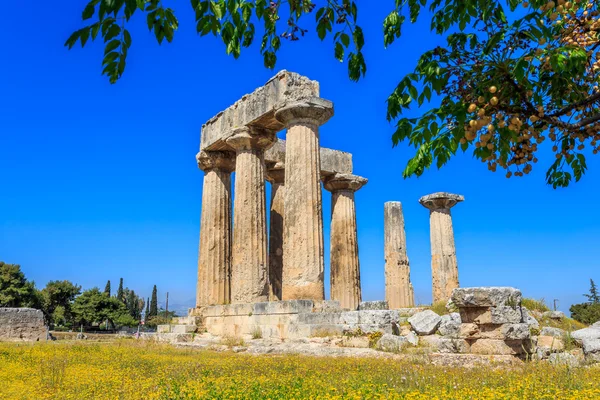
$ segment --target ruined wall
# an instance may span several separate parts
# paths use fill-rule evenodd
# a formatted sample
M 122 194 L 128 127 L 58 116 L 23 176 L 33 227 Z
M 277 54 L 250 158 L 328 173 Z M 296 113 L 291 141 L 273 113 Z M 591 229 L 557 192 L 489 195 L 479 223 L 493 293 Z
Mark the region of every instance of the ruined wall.
M 46 340 L 47 329 L 45 325 L 42 311 L 30 308 L 0 308 L 0 341 L 41 341 Z

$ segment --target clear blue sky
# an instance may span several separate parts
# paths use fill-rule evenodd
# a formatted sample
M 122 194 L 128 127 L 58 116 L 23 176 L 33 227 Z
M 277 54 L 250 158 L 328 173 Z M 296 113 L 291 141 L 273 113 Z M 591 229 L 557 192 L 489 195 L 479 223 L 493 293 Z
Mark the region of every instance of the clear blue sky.
M 211 37 L 198 38 L 189 1 L 170 1 L 182 25 L 172 45 L 158 46 L 139 16 L 132 24 L 133 41 L 125 77 L 114 86 L 100 75 L 102 47 L 99 42 L 85 49 L 66 50 L 62 45 L 71 32 L 80 26 L 80 14 L 87 0 L 77 0 L 61 6 L 42 1 L 34 7 L 22 2 L 7 2 L 4 7 L 3 61 L 0 65 L 0 260 L 20 264 L 27 276 L 42 287 L 48 280 L 67 279 L 86 287 L 103 286 L 109 278 L 115 289 L 120 277 L 139 294 L 148 296 L 156 283 L 161 297 L 169 290 L 172 304 L 192 306 L 195 290 L 202 175 L 195 163 L 201 124 L 277 73 L 264 68 L 256 45 L 244 52 L 238 61 L 226 56 L 221 42 Z M 438 44 L 441 38 L 429 34 L 426 18 L 415 26 L 405 26 L 403 38 L 388 50 L 383 49 L 381 23 L 393 1 L 374 7 L 372 2 L 360 2 L 359 19 L 365 31 L 368 74 L 359 84 L 350 82 L 345 67 L 334 59 L 331 42 L 320 43 L 312 32 L 300 42 L 284 43 L 276 69 L 292 70 L 321 82 L 321 95 L 335 103 L 335 117 L 321 129 L 321 145 L 354 153 L 355 173 L 369 178 L 369 184 L 356 194 L 363 296 L 367 301 L 384 298 L 383 202 L 400 200 L 404 206 L 409 256 L 417 301 L 424 304 L 431 300 L 431 283 L 428 211 L 417 203 L 420 196 L 442 190 L 465 195 L 466 201 L 453 208 L 453 216 L 461 286 L 506 285 L 518 287 L 529 297 L 560 300 L 560 308 L 566 311 L 571 303 L 583 301 L 591 277 L 600 282 L 599 246 L 600 218 L 595 202 L 600 195 L 600 163 L 597 157 L 588 156 L 590 170 L 581 182 L 561 191 L 544 185 L 544 167 L 524 178 L 507 180 L 502 173 L 492 173 L 469 155 L 460 155 L 441 170 L 432 169 L 419 178 L 403 180 L 400 174 L 413 150 L 406 144 L 391 148 L 392 127 L 385 119 L 385 100 L 400 78 L 414 67 L 418 54 Z M 328 192 L 324 192 L 325 241 L 328 250 L 330 202 Z M 538 165 L 547 166 L 550 160 L 545 156 Z

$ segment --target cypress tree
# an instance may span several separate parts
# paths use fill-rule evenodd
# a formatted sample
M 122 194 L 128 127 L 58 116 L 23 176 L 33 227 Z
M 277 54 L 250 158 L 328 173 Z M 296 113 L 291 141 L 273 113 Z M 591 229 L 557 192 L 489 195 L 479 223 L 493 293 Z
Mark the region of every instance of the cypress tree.
M 154 285 L 151 298 L 150 307 L 150 312 L 149 316 L 157 316 L 158 314 L 158 310 L 157 293 L 157 289 L 156 285 Z
M 123 285 L 123 278 L 120 278 L 120 281 L 117 293 L 116 295 L 117 299 L 125 303 L 126 298 L 125 300 Z
M 104 292 L 109 298 L 111 294 L 111 284 L 110 280 L 108 280 L 105 287 Z
M 151 299 L 147 298 L 146 306 L 145 317 L 145 321 L 147 324 L 149 316 L 149 312 L 150 308 L 149 309 L 150 304 L 150 300 Z
M 588 298 L 589 302 L 593 304 L 597 304 L 600 303 L 600 295 L 599 295 L 597 287 L 594 282 L 593 279 L 590 279 L 590 283 L 591 285 L 590 290 L 590 294 L 583 295 Z
M 126 306 L 130 315 L 132 318 L 136 318 L 136 314 L 137 304 L 135 293 L 133 290 L 128 290 L 128 295 L 126 301 Z

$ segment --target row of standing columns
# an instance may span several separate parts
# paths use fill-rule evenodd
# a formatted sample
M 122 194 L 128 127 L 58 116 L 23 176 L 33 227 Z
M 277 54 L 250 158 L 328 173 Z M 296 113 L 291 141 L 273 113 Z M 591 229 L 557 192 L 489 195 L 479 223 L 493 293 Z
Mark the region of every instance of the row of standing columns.
M 302 299 L 324 300 L 324 256 L 319 127 L 333 115 L 333 107 L 330 102 L 320 99 L 289 104 L 276 112 L 275 117 L 287 127 L 285 164 L 266 169 L 264 153 L 276 140 L 276 131 L 248 126 L 236 129 L 226 140 L 227 145 L 235 151 L 235 161 L 230 152 L 201 152 L 198 156 L 198 165 L 205 172 L 203 194 L 198 269 L 197 306 L 220 304 Z M 324 179 L 325 188 L 332 192 L 331 282 L 332 299 L 339 300 L 343 307 L 356 308 L 361 299 L 354 192 L 366 183 L 366 179 L 350 175 L 337 174 Z M 265 179 L 272 183 L 269 238 L 267 242 Z M 236 171 L 233 231 L 231 233 L 231 174 Z

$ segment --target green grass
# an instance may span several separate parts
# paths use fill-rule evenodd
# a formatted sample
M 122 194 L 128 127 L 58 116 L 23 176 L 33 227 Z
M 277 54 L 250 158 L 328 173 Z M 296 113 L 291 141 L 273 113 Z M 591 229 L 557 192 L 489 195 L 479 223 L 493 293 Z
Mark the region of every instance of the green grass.
M 526 307 L 528 310 L 532 311 L 545 312 L 550 311 L 549 307 L 545 304 L 545 300 L 543 298 L 539 300 L 537 300 L 530 298 L 523 298 L 521 304 L 522 307 Z

